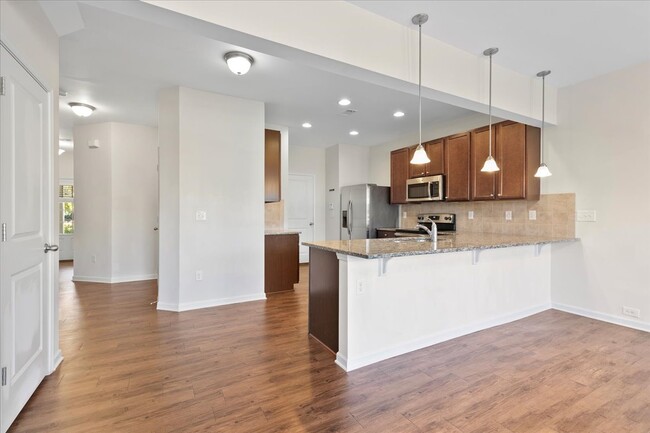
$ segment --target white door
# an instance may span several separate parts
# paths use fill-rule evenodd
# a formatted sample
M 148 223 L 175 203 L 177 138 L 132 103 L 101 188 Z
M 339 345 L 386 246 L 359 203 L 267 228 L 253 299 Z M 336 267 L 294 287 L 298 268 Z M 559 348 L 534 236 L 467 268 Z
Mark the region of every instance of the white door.
M 310 242 L 314 240 L 314 177 L 311 175 L 289 174 L 289 178 L 288 195 L 286 201 L 286 208 L 288 223 L 288 229 L 300 231 L 300 263 L 305 263 L 309 262 L 309 248 L 302 245 L 302 242 Z
M 51 160 L 50 137 L 50 112 L 48 94 L 2 46 L 0 56 L 0 74 L 4 79 L 4 94 L 0 98 L 0 222 L 6 225 L 0 248 L 0 364 L 5 371 L 0 401 L 1 430 L 5 432 L 47 373 L 46 311 L 51 281 L 50 273 L 51 255 L 45 253 L 44 245 L 50 236 L 51 197 L 49 164 Z

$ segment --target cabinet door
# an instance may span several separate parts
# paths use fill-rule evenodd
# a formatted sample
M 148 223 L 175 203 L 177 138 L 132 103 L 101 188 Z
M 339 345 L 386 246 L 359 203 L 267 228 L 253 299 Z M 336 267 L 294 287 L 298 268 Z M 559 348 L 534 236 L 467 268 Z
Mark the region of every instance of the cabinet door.
M 270 130 L 265 130 L 265 202 L 277 202 L 281 200 L 281 136 L 280 131 Z
M 445 138 L 445 149 L 444 153 L 445 159 L 445 165 L 446 197 L 447 201 L 466 201 L 470 200 L 470 133 L 464 133 Z
M 409 148 L 404 148 L 391 152 L 391 181 L 390 200 L 392 204 L 406 204 L 406 182 L 408 178 L 409 162 Z
M 426 174 L 427 164 L 411 164 L 410 162 L 416 150 L 417 146 L 413 146 L 408 149 L 408 168 L 409 178 L 415 178 L 424 177 Z
M 489 129 L 485 127 L 471 132 L 470 143 L 471 141 L 471 200 L 490 200 L 495 198 L 495 173 L 487 173 L 480 171 L 489 153 Z M 492 154 L 495 158 L 495 128 L 493 125 L 492 132 Z
M 526 197 L 526 125 L 520 123 L 510 122 L 504 122 L 496 125 L 496 159 L 500 169 L 497 176 L 497 199 L 522 199 Z
M 430 163 L 426 164 L 425 170 L 427 176 L 434 175 L 445 174 L 444 146 L 444 142 L 443 138 L 438 140 L 431 141 L 424 144 L 426 152 L 430 160 Z

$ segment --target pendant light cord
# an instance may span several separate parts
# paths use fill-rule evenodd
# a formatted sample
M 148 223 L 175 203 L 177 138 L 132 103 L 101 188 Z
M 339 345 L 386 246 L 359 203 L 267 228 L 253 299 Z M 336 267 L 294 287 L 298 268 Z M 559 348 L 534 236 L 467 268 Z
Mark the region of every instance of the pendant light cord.
M 422 24 L 419 24 L 419 56 L 418 60 L 419 70 L 418 93 L 419 103 L 419 146 L 422 147 L 422 109 L 421 86 L 421 81 L 422 59 L 422 34 L 421 32 Z
M 492 54 L 490 54 L 489 59 L 489 157 L 492 157 L 492 100 Z
M 543 76 L 542 79 L 542 118 L 541 135 L 540 139 L 541 143 L 540 158 L 541 162 L 544 163 L 544 134 L 545 112 L 545 76 Z

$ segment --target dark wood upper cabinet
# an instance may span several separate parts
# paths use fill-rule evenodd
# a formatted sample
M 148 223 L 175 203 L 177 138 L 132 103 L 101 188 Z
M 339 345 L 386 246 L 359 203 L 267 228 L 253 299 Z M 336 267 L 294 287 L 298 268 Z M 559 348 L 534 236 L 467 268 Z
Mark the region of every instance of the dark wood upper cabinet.
M 391 152 L 391 179 L 390 202 L 393 204 L 403 204 L 407 203 L 406 196 L 406 182 L 409 176 L 409 166 L 411 166 L 409 157 L 410 155 L 409 148 L 404 148 Z
M 513 122 L 506 122 L 496 125 L 496 160 L 500 170 L 497 174 L 497 180 L 496 191 L 498 199 L 522 199 L 526 197 L 526 125 Z
M 470 133 L 463 133 L 448 137 L 444 140 L 445 144 L 445 149 L 444 153 L 445 159 L 445 171 L 446 175 L 445 179 L 446 197 L 446 201 L 466 201 L 470 200 L 470 156 L 471 152 L 470 145 Z
M 485 161 L 489 154 L 489 127 L 484 127 L 471 131 L 470 141 L 471 145 L 471 165 L 470 169 L 471 175 L 471 200 L 491 200 L 495 198 L 496 173 L 487 172 L 480 171 Z M 495 157 L 496 128 L 493 125 L 492 132 L 492 155 Z
M 265 130 L 265 202 L 277 202 L 281 200 L 281 135 L 280 131 L 270 130 Z
M 427 176 L 436 175 L 445 173 L 445 158 L 444 139 L 437 139 L 439 140 L 430 141 L 424 144 L 426 151 L 431 163 L 426 164 L 425 171 Z

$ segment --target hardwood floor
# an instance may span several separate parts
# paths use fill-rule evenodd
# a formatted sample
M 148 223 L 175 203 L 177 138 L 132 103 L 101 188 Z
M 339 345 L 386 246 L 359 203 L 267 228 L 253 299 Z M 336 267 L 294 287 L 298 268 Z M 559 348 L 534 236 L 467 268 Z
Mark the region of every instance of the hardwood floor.
M 551 310 L 517 322 L 480 332 L 395 358 L 347 374 L 334 365 L 332 354 L 306 336 L 308 267 L 301 266 L 301 282 L 293 292 L 270 295 L 269 300 L 181 313 L 159 312 L 150 303 L 157 295 L 152 282 L 105 285 L 70 282 L 71 270 L 68 263 L 61 272 L 61 345 L 65 358 L 60 368 L 43 382 L 13 426 L 10 432 L 313 432 L 562 433 L 650 433 L 650 334 Z

